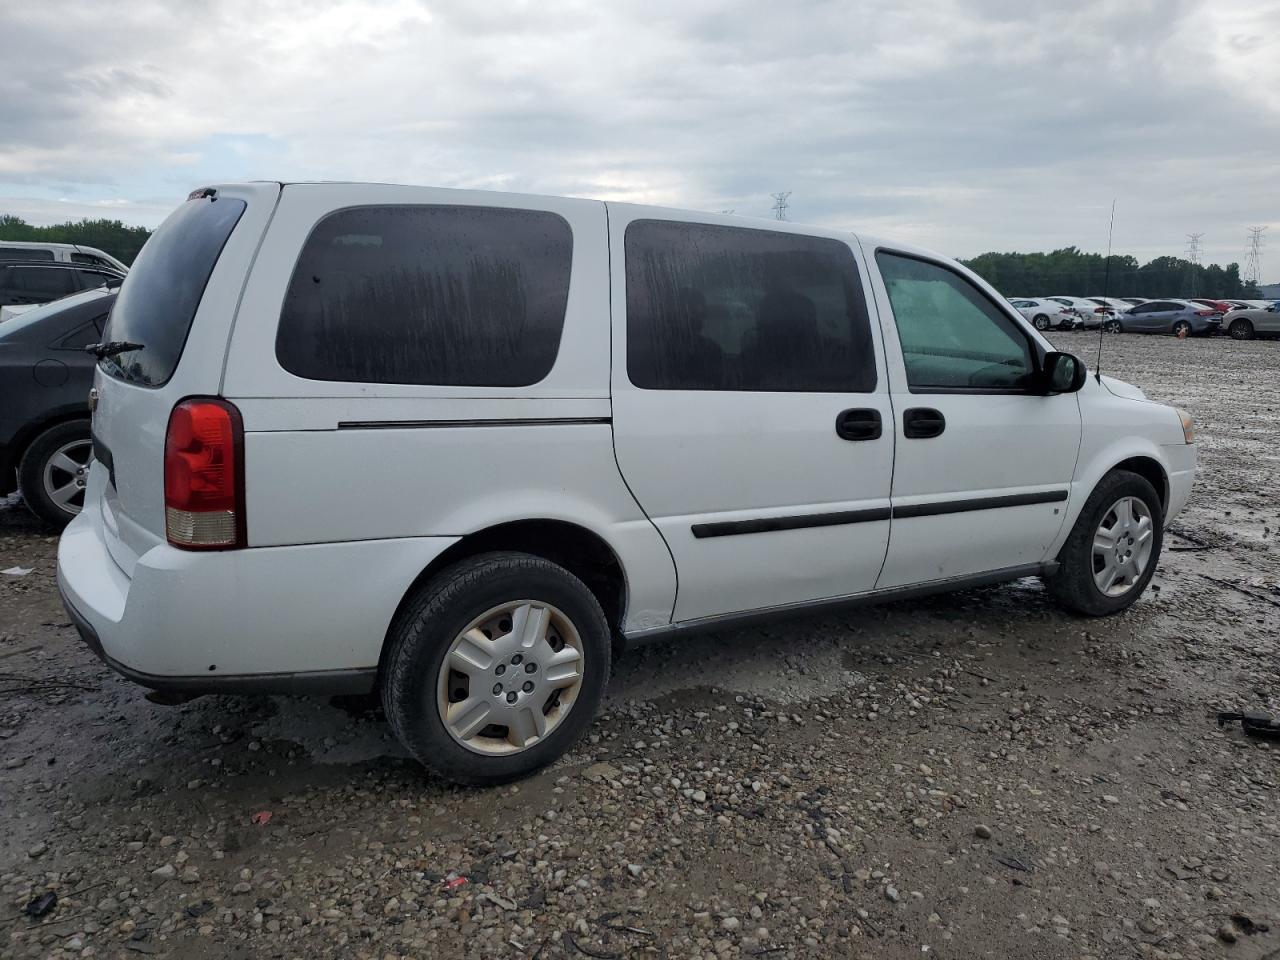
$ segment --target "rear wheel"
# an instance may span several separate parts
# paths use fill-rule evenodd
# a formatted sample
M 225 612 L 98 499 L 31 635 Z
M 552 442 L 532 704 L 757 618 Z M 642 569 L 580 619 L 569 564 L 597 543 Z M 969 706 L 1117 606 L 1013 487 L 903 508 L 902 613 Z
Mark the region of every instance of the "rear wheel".
M 1117 470 L 1103 478 L 1088 499 L 1058 556 L 1059 570 L 1044 580 L 1053 597 L 1068 610 L 1091 616 L 1111 615 L 1126 609 L 1142 594 L 1154 573 L 1162 546 L 1162 508 L 1159 497 L 1149 481 L 1133 472 Z
M 1230 335 L 1233 339 L 1240 340 L 1249 340 L 1254 338 L 1254 329 L 1252 324 L 1249 320 L 1242 318 L 1238 318 L 1231 323 L 1229 330 Z
M 54 425 L 36 437 L 24 453 L 19 468 L 19 484 L 25 503 L 36 516 L 54 526 L 63 527 L 83 509 L 89 464 L 92 454 L 89 420 L 73 420 Z
M 1033 318 L 1033 326 L 1040 331 L 1047 331 L 1050 327 L 1050 320 L 1048 316 L 1040 313 Z
M 609 673 L 611 650 L 609 626 L 596 598 L 579 579 L 560 566 L 526 553 L 489 553 L 459 563 L 430 580 L 397 618 L 390 632 L 382 686 L 383 705 L 394 732 L 412 755 L 435 774 L 455 782 L 477 785 L 498 784 L 527 775 L 560 757 L 587 730 L 602 699 Z
M 1183 320 L 1176 321 L 1171 329 L 1174 336 L 1180 339 L 1184 339 L 1190 336 L 1192 332 L 1192 328 L 1190 322 Z

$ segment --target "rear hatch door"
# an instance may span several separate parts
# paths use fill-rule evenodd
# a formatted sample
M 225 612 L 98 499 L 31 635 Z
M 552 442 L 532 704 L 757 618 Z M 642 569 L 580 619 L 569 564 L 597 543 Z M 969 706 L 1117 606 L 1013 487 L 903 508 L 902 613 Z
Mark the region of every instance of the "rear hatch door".
M 165 540 L 163 469 L 164 440 L 169 416 L 176 403 L 189 396 L 215 396 L 220 391 L 228 340 L 244 281 L 281 190 L 278 183 L 227 185 L 197 191 L 165 220 L 144 246 L 122 286 L 102 340 L 140 345 L 101 360 L 95 372 L 96 405 L 92 427 L 97 461 L 85 506 L 101 508 L 106 544 L 116 562 L 131 576 L 138 556 Z

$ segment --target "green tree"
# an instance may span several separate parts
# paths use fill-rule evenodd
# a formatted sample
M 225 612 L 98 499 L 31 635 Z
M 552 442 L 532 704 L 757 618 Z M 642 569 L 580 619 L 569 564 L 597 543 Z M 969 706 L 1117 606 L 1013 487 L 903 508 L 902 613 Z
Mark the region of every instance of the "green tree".
M 5 214 L 0 216 L 0 240 L 74 243 L 97 248 L 130 265 L 152 233 L 147 227 L 125 225 L 122 221 L 106 219 L 71 221 L 48 226 L 34 226 L 16 216 Z
M 1193 284 L 1198 296 L 1226 299 L 1247 295 L 1239 274 L 1239 265 L 1193 265 L 1185 259 L 1170 256 L 1156 258 L 1144 265 L 1131 255 L 1114 254 L 1109 258 L 1068 247 L 1047 253 L 985 253 L 963 262 L 1007 296 L 1044 296 L 1048 295 L 1101 296 L 1105 285 L 1106 295 L 1120 297 L 1179 297 L 1192 295 Z

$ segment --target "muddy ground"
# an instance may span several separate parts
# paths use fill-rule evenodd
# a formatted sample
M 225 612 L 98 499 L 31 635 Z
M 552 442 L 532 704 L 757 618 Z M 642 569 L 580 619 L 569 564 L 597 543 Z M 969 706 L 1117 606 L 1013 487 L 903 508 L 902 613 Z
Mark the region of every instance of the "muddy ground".
M 1214 725 L 1217 709 L 1280 710 L 1280 498 L 1280 343 L 1109 337 L 1104 369 L 1194 413 L 1200 425 L 1202 472 L 1188 511 L 1174 523 L 1153 589 L 1124 617 L 1090 622 L 1059 613 L 1035 581 L 652 647 L 619 663 L 605 714 L 573 753 L 539 776 L 503 790 L 462 790 L 431 781 L 403 757 L 369 703 L 207 697 L 179 707 L 153 706 L 82 647 L 59 604 L 54 583 L 55 538 L 12 501 L 0 506 L 0 568 L 32 567 L 30 575 L 0 579 L 0 956 L 219 957 L 987 957 L 1280 956 L 1280 747 Z M 57 893 L 57 905 L 40 921 L 20 911 L 45 890 Z M 1093 358 L 1094 336 L 1060 333 L 1059 346 Z

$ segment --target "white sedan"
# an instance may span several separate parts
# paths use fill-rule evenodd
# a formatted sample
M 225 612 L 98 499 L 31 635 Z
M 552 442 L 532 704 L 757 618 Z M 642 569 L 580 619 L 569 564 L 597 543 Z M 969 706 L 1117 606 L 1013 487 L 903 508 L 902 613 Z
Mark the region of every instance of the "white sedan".
M 1047 299 L 1073 309 L 1079 314 L 1084 327 L 1096 329 L 1100 327 L 1105 316 L 1114 312 L 1111 308 L 1103 306 L 1087 298 L 1070 296 L 1052 296 Z
M 1026 319 L 1030 320 L 1037 330 L 1062 329 L 1070 329 L 1080 324 L 1081 320 L 1075 311 L 1053 300 L 1044 298 L 1014 298 L 1009 301 Z

